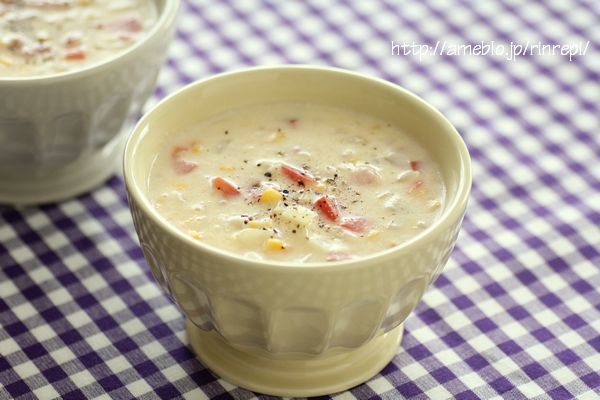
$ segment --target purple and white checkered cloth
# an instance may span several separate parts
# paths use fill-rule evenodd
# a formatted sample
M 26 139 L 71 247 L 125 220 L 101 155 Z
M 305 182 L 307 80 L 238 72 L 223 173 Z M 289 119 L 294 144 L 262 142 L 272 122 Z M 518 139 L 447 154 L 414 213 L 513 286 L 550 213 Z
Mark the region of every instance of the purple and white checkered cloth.
M 332 65 L 378 76 L 408 88 L 439 108 L 462 133 L 473 157 L 474 183 L 470 205 L 457 246 L 446 269 L 408 320 L 402 346 L 392 363 L 369 382 L 332 397 L 338 399 L 404 398 L 463 399 L 599 399 L 600 391 L 600 3 L 596 0 L 559 0 L 542 2 L 414 0 L 402 1 L 232 1 L 188 0 L 183 4 L 178 33 L 152 103 L 185 84 L 217 72 L 250 65 L 293 63 Z M 64 203 L 36 208 L 0 210 L 0 399 L 20 398 L 107 399 L 203 398 L 234 399 L 268 398 L 235 387 L 213 375 L 196 360 L 187 345 L 182 314 L 154 282 L 136 241 L 121 178 L 115 177 L 94 192 Z M 562 44 L 577 46 L 586 54 L 559 54 Z M 509 61 L 511 44 L 523 46 L 515 60 Z

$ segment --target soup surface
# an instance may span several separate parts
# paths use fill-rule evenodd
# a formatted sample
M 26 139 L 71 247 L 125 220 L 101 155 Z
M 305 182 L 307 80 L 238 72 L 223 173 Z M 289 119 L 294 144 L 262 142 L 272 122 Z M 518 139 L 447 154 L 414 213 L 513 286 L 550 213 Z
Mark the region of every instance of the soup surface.
M 413 237 L 431 224 L 442 211 L 445 191 L 439 170 L 426 151 L 396 126 L 364 114 L 344 109 L 297 103 L 278 103 L 253 106 L 216 115 L 189 129 L 167 138 L 153 162 L 148 181 L 150 200 L 161 215 L 186 234 L 201 242 L 251 258 L 302 262 L 335 261 L 364 256 L 396 246 Z
M 158 16 L 153 1 L 147 0 L 0 0 L 0 76 L 35 76 L 53 74 L 81 68 L 110 57 L 127 48 L 140 39 L 155 22 Z

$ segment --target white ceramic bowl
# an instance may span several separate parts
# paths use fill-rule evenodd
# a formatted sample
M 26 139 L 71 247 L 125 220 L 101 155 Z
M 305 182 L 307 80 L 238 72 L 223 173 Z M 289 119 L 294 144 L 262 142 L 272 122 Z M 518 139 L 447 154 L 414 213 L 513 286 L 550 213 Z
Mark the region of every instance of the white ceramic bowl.
M 0 77 L 0 203 L 24 204 L 43 203 L 63 199 L 86 191 L 98 185 L 114 173 L 119 165 L 125 137 L 128 131 L 127 123 L 133 121 L 152 92 L 174 30 L 179 0 L 155 0 L 160 18 L 143 39 L 130 48 L 98 63 L 85 68 L 64 73 L 35 77 Z
M 424 291 L 437 277 L 448 259 L 458 234 L 471 185 L 470 159 L 466 147 L 458 133 L 442 115 L 418 97 L 391 83 L 346 71 L 322 67 L 287 66 L 258 68 L 218 75 L 195 83 L 166 98 L 139 122 L 129 139 L 124 156 L 124 172 L 134 223 L 146 258 L 157 280 L 174 299 L 188 318 L 188 333 L 191 344 L 199 357 L 209 368 L 233 383 L 263 393 L 293 396 L 305 396 L 336 392 L 365 381 L 384 367 L 396 353 L 404 320 L 416 306 Z M 148 199 L 147 179 L 152 162 L 164 139 L 218 112 L 251 104 L 291 100 L 334 105 L 369 113 L 397 124 L 429 150 L 440 167 L 447 190 L 446 202 L 440 219 L 413 239 L 398 247 L 356 260 L 306 265 L 247 259 L 198 242 L 180 232 L 157 213 Z

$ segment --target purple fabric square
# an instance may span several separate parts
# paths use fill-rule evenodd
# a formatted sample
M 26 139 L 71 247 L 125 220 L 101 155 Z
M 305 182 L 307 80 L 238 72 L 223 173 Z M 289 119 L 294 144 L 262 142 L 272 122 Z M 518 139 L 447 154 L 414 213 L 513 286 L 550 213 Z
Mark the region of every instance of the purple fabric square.
M 435 370 L 431 371 L 431 375 L 441 384 L 444 384 L 451 380 L 456 379 L 456 375 L 448 368 L 444 367 L 442 367 Z
M 64 379 L 68 377 L 60 366 L 57 366 L 44 370 L 44 377 L 51 383 L 59 381 Z
M 23 347 L 23 351 L 27 356 L 30 360 L 32 360 L 45 355 L 48 354 L 46 348 L 45 350 L 44 346 L 39 343 L 36 343 L 31 345 L 24 348 Z
M 24 395 L 27 393 L 30 393 L 31 389 L 22 381 L 16 381 L 16 382 L 9 384 L 5 386 L 6 391 L 14 398 L 18 398 L 19 396 Z
M 570 393 L 566 388 L 562 387 L 558 387 L 548 392 L 548 393 L 552 399 L 557 400 L 563 400 L 572 399 L 574 395 Z
M 55 321 L 64 317 L 63 313 L 56 307 L 50 307 L 40 313 L 43 318 L 48 322 L 50 322 Z
M 538 341 L 544 343 L 556 337 L 547 329 L 542 327 L 532 332 L 532 334 Z
M 523 350 L 518 344 L 511 340 L 507 341 L 499 344 L 498 346 L 505 354 L 509 356 L 512 355 L 522 352 Z
M 422 392 L 418 386 L 412 382 L 407 382 L 397 387 L 399 394 L 400 394 L 405 397 L 409 398 L 421 394 Z
M 130 338 L 127 337 L 113 344 L 121 353 L 126 353 L 133 350 L 138 349 L 138 345 Z
M 548 293 L 540 297 L 540 301 L 546 305 L 547 307 L 552 308 L 562 304 L 562 301 L 554 294 L 552 293 Z
M 118 377 L 114 375 L 110 375 L 99 380 L 98 384 L 99 383 L 108 394 L 112 391 L 120 388 L 123 387 L 123 383 L 120 381 Z
M 478 327 L 481 332 L 489 332 L 498 329 L 498 326 L 490 319 L 486 317 L 479 320 L 475 321 L 475 325 Z
M 579 316 L 575 314 L 565 317 L 564 321 L 570 328 L 575 329 L 580 328 L 588 324 Z M 600 340 L 600 334 L 597 338 L 599 342 Z
M 9 370 L 11 367 L 10 363 L 4 358 L 2 357 L 0 357 L 0 373 L 4 371 Z
M 495 391 L 501 394 L 505 393 L 513 389 L 515 387 L 514 386 L 509 380 L 504 377 L 500 377 L 490 382 L 491 387 L 493 387 Z
M 457 394 L 456 397 L 457 400 L 475 400 L 480 399 L 480 397 L 470 390 L 466 390 L 468 391 L 464 391 Z
M 489 365 L 488 361 L 483 357 L 480 355 L 476 354 L 466 359 L 465 361 L 472 369 L 477 371 L 482 369 Z
M 25 270 L 19 265 L 14 264 L 16 265 L 11 265 L 4 268 L 3 267 L 3 272 L 8 278 L 15 279 L 24 274 L 25 274 Z
M 523 307 L 519 305 L 517 305 L 512 307 L 507 310 L 510 315 L 517 320 L 521 320 L 530 317 L 530 315 L 528 311 Z
M 38 286 L 37 285 L 33 285 L 27 288 L 26 288 L 21 292 L 28 300 L 32 301 L 37 299 L 45 295 L 44 291 Z
M 84 339 L 82 335 L 76 330 L 75 329 L 71 329 L 71 330 L 66 331 L 59 334 L 59 336 L 64 343 L 68 346 L 80 341 Z
M 96 365 L 103 363 L 103 361 L 99 356 L 97 353 L 93 352 L 82 355 L 81 354 L 78 358 L 81 363 L 88 369 L 89 369 Z
M 535 380 L 547 374 L 548 373 L 540 364 L 536 363 L 532 363 L 524 366 L 523 371 L 528 375 L 530 379 Z
M 426 346 L 419 344 L 419 345 L 406 349 L 406 350 L 413 358 L 417 360 L 421 360 L 426 358 L 432 356 L 432 353 L 428 350 Z
M 576 362 L 581 360 L 573 351 L 569 349 L 566 349 L 562 351 L 556 354 L 556 355 L 564 365 L 570 365 Z
M 175 398 L 179 396 L 180 394 L 176 387 L 171 384 L 167 384 L 155 389 L 156 394 L 161 398 Z

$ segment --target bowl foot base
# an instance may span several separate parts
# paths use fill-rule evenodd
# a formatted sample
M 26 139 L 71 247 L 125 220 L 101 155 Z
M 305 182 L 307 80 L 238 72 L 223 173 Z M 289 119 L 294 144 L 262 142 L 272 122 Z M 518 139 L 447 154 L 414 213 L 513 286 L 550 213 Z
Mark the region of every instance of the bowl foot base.
M 403 324 L 358 348 L 329 355 L 292 359 L 270 358 L 253 351 L 241 351 L 231 346 L 219 335 L 213 331 L 209 332 L 203 331 L 188 320 L 187 325 L 188 340 L 199 360 L 214 373 L 233 384 L 260 393 L 290 397 L 305 397 L 336 393 L 350 388 L 366 381 L 382 370 L 391 360 L 397 352 L 403 332 Z

